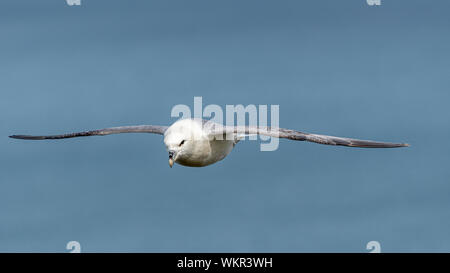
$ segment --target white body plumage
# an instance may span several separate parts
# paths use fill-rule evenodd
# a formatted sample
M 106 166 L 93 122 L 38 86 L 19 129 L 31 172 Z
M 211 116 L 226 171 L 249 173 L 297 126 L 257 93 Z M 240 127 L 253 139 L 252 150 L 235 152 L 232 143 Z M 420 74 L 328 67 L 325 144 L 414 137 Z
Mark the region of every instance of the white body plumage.
M 224 159 L 232 150 L 237 140 L 227 140 L 222 136 L 222 140 L 211 136 L 210 131 L 208 126 L 204 126 L 204 121 L 200 119 L 182 119 L 171 125 L 164 133 L 164 142 L 170 155 L 169 162 L 171 166 L 175 162 L 181 165 L 193 167 L 201 167 L 209 165 Z

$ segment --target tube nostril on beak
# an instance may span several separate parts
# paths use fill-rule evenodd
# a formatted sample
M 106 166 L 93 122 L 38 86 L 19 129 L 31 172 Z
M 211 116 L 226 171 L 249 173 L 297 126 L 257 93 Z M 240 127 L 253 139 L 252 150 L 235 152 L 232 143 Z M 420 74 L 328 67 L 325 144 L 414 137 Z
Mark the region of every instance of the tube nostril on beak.
M 169 152 L 169 164 L 171 168 L 172 168 L 172 167 L 174 163 L 174 158 L 173 160 L 174 154 L 175 152 L 171 150 Z
M 168 151 L 169 155 L 169 163 L 170 167 L 172 167 L 174 163 L 174 158 L 176 154 L 176 151 L 172 150 L 170 150 Z

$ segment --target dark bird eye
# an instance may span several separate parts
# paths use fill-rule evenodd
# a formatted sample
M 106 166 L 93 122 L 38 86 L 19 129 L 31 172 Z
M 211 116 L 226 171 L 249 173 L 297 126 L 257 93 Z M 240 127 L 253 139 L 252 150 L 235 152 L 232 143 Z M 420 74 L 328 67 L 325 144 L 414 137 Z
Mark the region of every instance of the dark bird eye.
M 180 146 L 184 144 L 185 143 L 185 139 L 184 141 L 183 139 L 179 145 Z

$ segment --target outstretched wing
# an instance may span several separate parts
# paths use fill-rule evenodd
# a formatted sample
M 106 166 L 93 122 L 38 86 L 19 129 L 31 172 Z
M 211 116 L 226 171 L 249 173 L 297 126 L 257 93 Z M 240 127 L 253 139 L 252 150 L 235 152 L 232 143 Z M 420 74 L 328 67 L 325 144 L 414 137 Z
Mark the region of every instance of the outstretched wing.
M 30 140 L 36 140 L 57 139 L 61 139 L 78 137 L 95 136 L 101 136 L 113 134 L 128 133 L 150 133 L 163 135 L 168 127 L 166 126 L 142 125 L 136 126 L 129 126 L 115 127 L 96 130 L 80 132 L 57 135 L 40 136 L 22 135 L 14 135 L 10 136 L 10 138 Z
M 331 136 L 326 135 L 312 134 L 288 129 L 264 127 L 244 126 L 217 126 L 212 132 L 213 135 L 226 134 L 227 136 L 231 134 L 239 134 L 244 135 L 259 134 L 268 136 L 300 141 L 307 141 L 321 144 L 346 146 L 351 147 L 374 148 L 387 148 L 406 147 L 410 144 L 400 143 L 381 142 L 348 138 Z

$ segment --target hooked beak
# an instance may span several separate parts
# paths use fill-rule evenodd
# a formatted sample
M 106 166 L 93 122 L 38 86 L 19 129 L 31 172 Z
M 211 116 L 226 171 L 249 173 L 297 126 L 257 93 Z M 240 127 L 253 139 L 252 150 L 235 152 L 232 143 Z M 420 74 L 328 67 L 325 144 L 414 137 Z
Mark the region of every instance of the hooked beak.
M 175 152 L 173 150 L 169 150 L 169 164 L 171 168 L 172 168 L 172 167 L 174 163 L 174 158 L 173 160 Z

